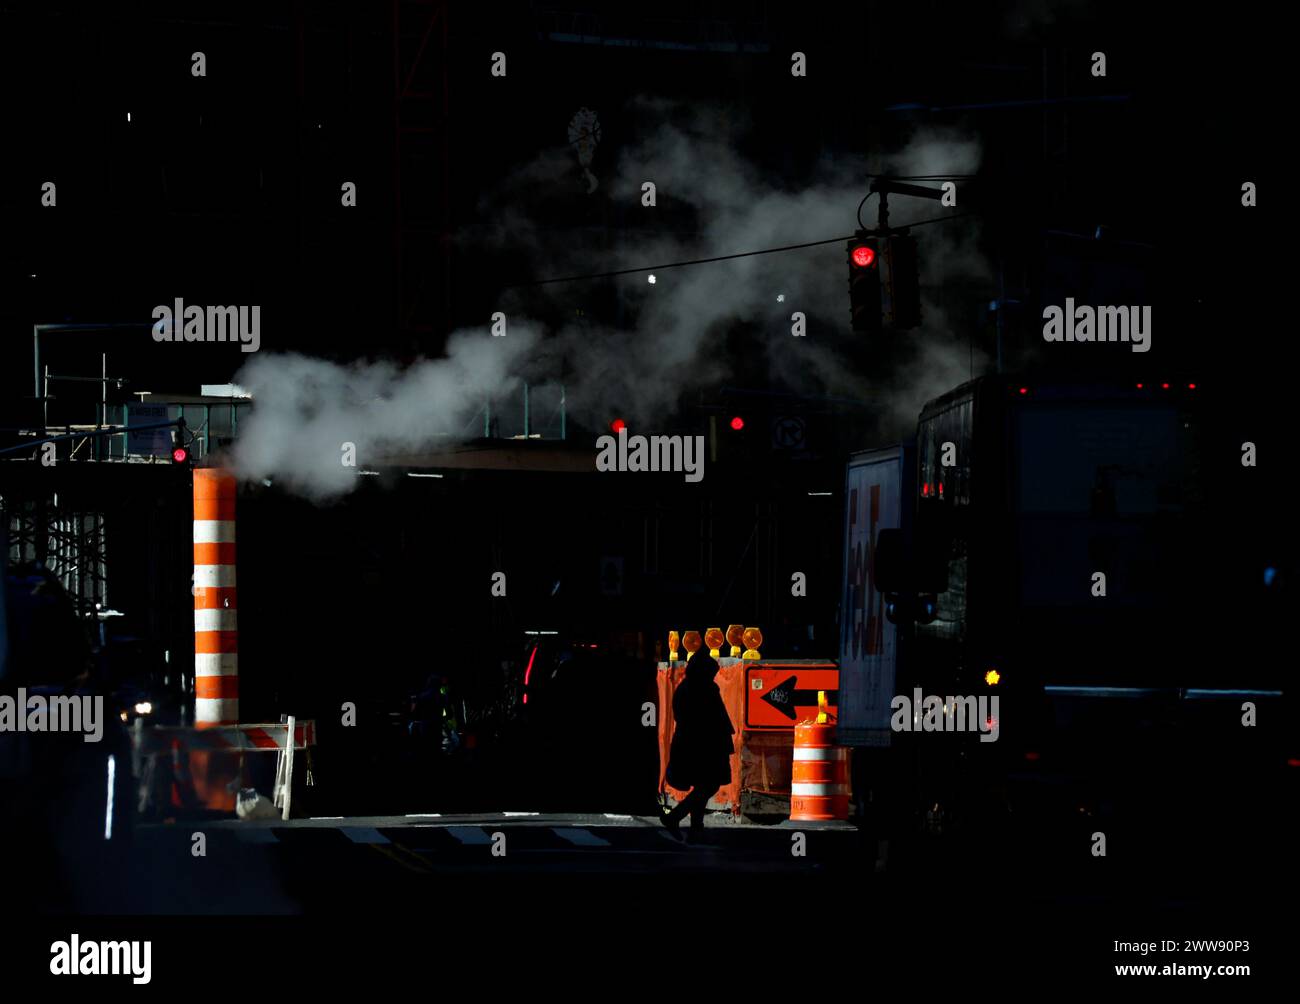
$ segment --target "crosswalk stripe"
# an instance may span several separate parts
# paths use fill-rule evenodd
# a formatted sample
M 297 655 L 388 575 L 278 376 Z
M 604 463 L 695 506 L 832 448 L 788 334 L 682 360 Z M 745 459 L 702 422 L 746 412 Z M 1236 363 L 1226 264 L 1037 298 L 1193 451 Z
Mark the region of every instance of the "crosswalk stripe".
M 609 842 L 582 828 L 553 827 L 551 831 L 574 845 L 591 847 L 610 846 Z

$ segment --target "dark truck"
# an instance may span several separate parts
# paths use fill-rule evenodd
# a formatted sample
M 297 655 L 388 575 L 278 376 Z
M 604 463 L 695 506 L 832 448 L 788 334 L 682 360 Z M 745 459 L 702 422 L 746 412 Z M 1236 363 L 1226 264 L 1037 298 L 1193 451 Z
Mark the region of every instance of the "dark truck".
M 844 583 L 841 611 L 840 741 L 854 747 L 854 799 L 881 837 L 964 835 L 978 842 L 1076 840 L 1081 831 L 1126 832 L 1154 841 L 1164 825 L 1228 818 L 1245 828 L 1275 822 L 1300 780 L 1291 665 L 1279 650 L 1282 600 L 1267 527 L 1250 521 L 1253 500 L 1240 444 L 1213 423 L 1203 389 L 1192 383 L 1107 386 L 983 377 L 927 402 L 920 414 L 915 441 L 852 455 L 847 466 Z M 943 732 L 925 732 L 920 710 L 898 712 L 891 701 L 918 693 L 943 701 Z M 947 731 L 958 719 L 949 698 L 991 697 L 973 731 Z

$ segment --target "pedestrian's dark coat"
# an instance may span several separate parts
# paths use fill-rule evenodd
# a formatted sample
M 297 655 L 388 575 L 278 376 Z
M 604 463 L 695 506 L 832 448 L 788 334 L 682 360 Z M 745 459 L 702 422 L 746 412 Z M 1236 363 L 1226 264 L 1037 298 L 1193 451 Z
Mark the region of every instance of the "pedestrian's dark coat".
M 698 652 L 688 663 L 684 681 L 677 688 L 672 701 L 675 729 L 671 745 L 667 778 L 669 785 L 678 790 L 700 787 L 712 793 L 731 780 L 730 756 L 734 753 L 733 728 L 714 677 L 719 669 L 717 662 L 706 653 Z

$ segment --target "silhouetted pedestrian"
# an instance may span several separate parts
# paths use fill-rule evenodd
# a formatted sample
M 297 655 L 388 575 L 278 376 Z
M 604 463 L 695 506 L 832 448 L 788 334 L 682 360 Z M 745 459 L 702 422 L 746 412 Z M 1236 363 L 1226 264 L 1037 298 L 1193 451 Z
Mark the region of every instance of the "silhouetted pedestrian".
M 670 749 L 667 781 L 674 789 L 691 791 L 674 809 L 662 815 L 661 820 L 671 833 L 677 834 L 680 821 L 689 812 L 692 836 L 701 835 L 708 798 L 731 779 L 730 757 L 734 754 L 733 728 L 719 689 L 713 678 L 720 667 L 708 653 L 698 652 L 688 663 L 683 683 L 677 688 L 672 701 L 675 729 Z

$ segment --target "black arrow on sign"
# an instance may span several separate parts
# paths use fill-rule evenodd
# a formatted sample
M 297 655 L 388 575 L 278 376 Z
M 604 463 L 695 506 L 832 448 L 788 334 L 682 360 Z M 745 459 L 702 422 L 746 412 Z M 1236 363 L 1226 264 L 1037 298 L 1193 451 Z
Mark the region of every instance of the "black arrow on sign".
M 763 700 L 792 720 L 796 718 L 796 707 L 818 706 L 818 689 L 797 689 L 797 675 L 793 675 L 760 696 Z M 828 705 L 836 704 L 837 689 L 826 690 Z

